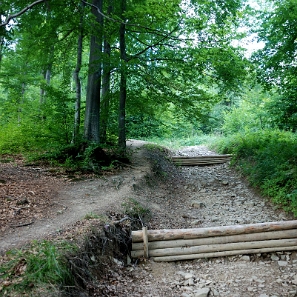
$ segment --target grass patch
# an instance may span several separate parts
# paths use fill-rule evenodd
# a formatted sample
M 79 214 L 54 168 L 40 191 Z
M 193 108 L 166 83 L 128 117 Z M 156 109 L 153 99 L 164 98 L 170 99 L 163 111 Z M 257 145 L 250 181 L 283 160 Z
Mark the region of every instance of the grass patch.
M 194 135 L 189 137 L 181 138 L 153 138 L 147 139 L 147 141 L 163 146 L 167 147 L 171 149 L 178 149 L 184 146 L 205 145 L 209 145 L 215 142 L 222 137 L 218 135 Z
M 55 244 L 49 241 L 45 241 L 39 242 L 35 241 L 30 247 L 29 249 L 21 250 L 13 250 L 6 253 L 4 262 L 0 266 L 0 273 L 1 277 L 0 288 L 0 295 L 3 294 L 3 296 L 8 295 L 12 292 L 17 292 L 20 294 L 26 294 L 30 291 L 34 291 L 35 287 L 61 287 L 65 285 L 71 285 L 73 281 L 71 273 L 65 257 L 63 255 L 63 251 L 74 250 L 74 246 L 64 242 L 57 243 Z

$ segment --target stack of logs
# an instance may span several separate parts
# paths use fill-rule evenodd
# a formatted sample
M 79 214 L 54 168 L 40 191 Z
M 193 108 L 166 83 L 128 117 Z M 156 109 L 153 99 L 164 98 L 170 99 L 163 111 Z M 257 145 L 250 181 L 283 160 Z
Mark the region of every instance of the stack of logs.
M 189 229 L 179 229 L 149 230 L 145 227 L 139 231 L 132 231 L 132 258 L 152 257 L 154 261 L 174 261 L 236 255 L 262 253 L 281 251 L 288 251 L 297 250 L 297 220 L 293 221 L 286 221 L 274 222 L 240 225 Z
M 177 165 L 184 166 L 193 166 L 210 165 L 219 164 L 227 162 L 231 159 L 232 155 L 210 155 L 206 156 L 198 156 L 194 157 L 178 156 L 172 157 L 172 162 Z

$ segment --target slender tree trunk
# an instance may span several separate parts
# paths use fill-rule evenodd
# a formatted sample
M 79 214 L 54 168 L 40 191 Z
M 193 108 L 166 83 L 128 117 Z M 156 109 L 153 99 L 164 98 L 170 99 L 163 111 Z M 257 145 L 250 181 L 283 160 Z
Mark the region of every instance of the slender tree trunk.
M 18 124 L 20 124 L 22 119 L 22 107 L 24 103 L 25 94 L 26 88 L 26 84 L 23 82 L 21 85 L 21 94 L 19 103 L 18 114 Z
M 3 56 L 4 41 L 4 37 L 2 36 L 0 36 L 0 67 L 1 69 L 1 64 Z M 0 16 L 1 18 L 1 14 Z
M 50 84 L 51 78 L 51 73 L 52 63 L 51 62 L 47 65 L 47 69 L 44 72 L 43 74 L 44 78 L 45 81 L 47 86 L 51 85 Z M 40 102 L 42 105 L 45 101 L 46 92 L 45 89 L 41 88 L 40 91 Z
M 107 139 L 107 131 L 109 114 L 110 96 L 110 81 L 111 75 L 110 62 L 111 46 L 106 35 L 104 35 L 104 58 L 103 67 L 102 90 L 101 113 L 101 124 L 100 128 L 101 134 L 100 132 L 101 141 L 102 143 L 106 143 Z M 109 0 L 108 5 L 107 11 L 107 15 L 110 15 L 113 9 L 111 0 Z
M 96 143 L 100 143 L 99 129 L 100 125 L 100 100 L 101 78 L 102 39 L 102 32 L 103 18 L 93 6 L 92 12 L 96 17 L 97 22 L 100 26 L 99 31 L 96 35 L 91 36 L 90 44 L 89 67 L 88 83 L 87 88 L 86 107 L 84 131 L 84 136 L 87 141 Z M 93 5 L 97 7 L 102 11 L 103 0 L 93 0 Z
M 120 26 L 120 32 L 119 30 L 120 40 L 120 45 L 121 65 L 121 69 L 120 76 L 121 74 L 120 83 L 120 92 L 119 105 L 118 138 L 118 144 L 120 149 L 124 151 L 125 151 L 126 147 L 126 137 L 125 116 L 126 100 L 127 94 L 127 90 L 126 67 L 126 45 L 125 38 L 126 26 L 124 22 L 124 18 L 123 15 L 126 9 L 126 0 L 121 0 L 121 16 L 123 21 L 122 22 Z
M 75 82 L 76 96 L 75 108 L 74 125 L 72 143 L 76 143 L 79 137 L 79 133 L 81 118 L 81 80 L 79 75 L 80 73 L 82 63 L 83 41 L 83 26 L 84 14 L 83 7 L 84 9 L 84 4 L 85 3 L 81 2 L 81 10 L 82 8 L 79 27 L 80 29 L 78 38 L 77 49 L 77 56 L 76 67 L 73 74 L 74 82 Z
M 1 64 L 3 56 L 4 46 L 4 40 L 5 28 L 0 28 L 0 67 L 1 69 Z M 3 16 L 0 12 L 0 19 L 1 21 Z M 1 1 L 0 3 L 0 8 L 1 6 Z

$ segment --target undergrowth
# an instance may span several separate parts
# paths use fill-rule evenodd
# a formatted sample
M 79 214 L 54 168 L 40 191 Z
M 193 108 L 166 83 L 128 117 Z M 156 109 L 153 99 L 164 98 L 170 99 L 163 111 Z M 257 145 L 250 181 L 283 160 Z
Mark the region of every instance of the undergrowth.
M 117 214 L 122 218 L 117 221 L 109 221 L 107 217 L 104 219 L 97 219 L 97 215 L 91 214 L 87 216 L 87 220 L 94 220 L 89 226 L 82 236 L 76 237 L 72 242 L 60 239 L 52 240 L 35 241 L 22 249 L 18 249 L 7 251 L 3 257 L 0 257 L 0 296 L 7 296 L 11 297 L 24 296 L 36 297 L 43 296 L 53 297 L 72 296 L 116 296 L 112 294 L 113 286 L 108 286 L 108 279 L 110 274 L 120 266 L 127 264 L 130 258 L 131 244 L 131 229 L 140 223 L 145 223 L 150 216 L 150 211 L 142 206 L 135 200 L 131 199 L 124 205 L 124 210 L 125 214 Z
M 151 138 L 147 139 L 147 141 L 163 146 L 173 149 L 177 149 L 184 146 L 190 146 L 206 144 L 211 144 L 218 140 L 221 137 L 218 135 L 202 135 L 198 134 L 200 135 L 194 135 L 182 138 L 183 137 L 177 138 Z
M 99 145 L 85 142 L 83 142 L 76 144 L 71 144 L 63 146 L 59 146 L 45 152 L 41 153 L 32 153 L 31 151 L 28 157 L 28 162 L 36 163 L 41 162 L 54 166 L 58 166 L 66 168 L 68 170 L 84 172 L 88 172 L 99 173 L 104 170 L 110 170 L 116 168 L 120 165 L 129 163 L 129 158 L 114 147 L 103 147 Z
M 233 163 L 248 179 L 252 186 L 259 188 L 263 195 L 267 196 L 275 203 L 280 205 L 284 210 L 292 212 L 297 217 L 297 135 L 293 133 L 289 132 L 270 130 L 264 130 L 256 132 L 250 132 L 246 134 L 239 134 L 226 137 L 217 142 L 214 147 L 220 152 L 234 154 Z
M 34 291 L 38 287 L 43 287 L 73 285 L 73 277 L 63 253 L 65 250 L 70 251 L 75 250 L 75 247 L 66 242 L 54 243 L 45 240 L 41 242 L 34 241 L 29 248 L 22 250 L 12 250 L 7 252 L 5 256 L 5 261 L 0 266 L 0 275 L 2 280 L 0 283 L 0 295 L 17 296 L 13 293 L 18 292 L 25 294 L 30 291 Z

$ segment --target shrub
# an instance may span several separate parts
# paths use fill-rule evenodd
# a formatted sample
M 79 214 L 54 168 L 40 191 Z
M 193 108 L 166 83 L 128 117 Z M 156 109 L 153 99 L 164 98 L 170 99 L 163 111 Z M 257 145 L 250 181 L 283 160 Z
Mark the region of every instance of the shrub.
M 252 185 L 261 189 L 263 194 L 269 196 L 274 202 L 282 205 L 284 209 L 292 211 L 297 217 L 297 138 L 296 134 L 288 132 L 273 130 L 262 130 L 264 131 L 252 132 L 244 135 L 240 134 L 229 136 L 216 144 L 215 147 L 221 152 L 234 154 L 233 163 L 245 174 Z

